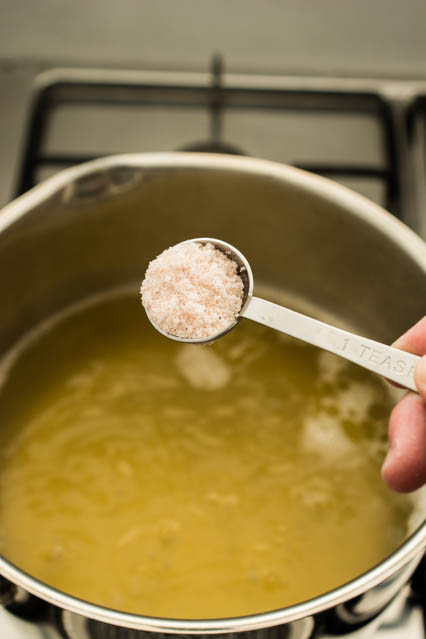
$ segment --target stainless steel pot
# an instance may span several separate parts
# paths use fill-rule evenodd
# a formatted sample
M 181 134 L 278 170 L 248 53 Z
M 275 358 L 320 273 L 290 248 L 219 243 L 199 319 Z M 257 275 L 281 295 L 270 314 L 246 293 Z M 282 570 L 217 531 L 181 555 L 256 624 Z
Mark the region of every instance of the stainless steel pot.
M 258 282 L 274 285 L 327 311 L 371 338 L 389 343 L 425 313 L 426 287 L 426 246 L 414 233 L 373 203 L 332 182 L 289 167 L 255 159 L 195 154 L 149 154 L 116 156 L 99 160 L 59 173 L 6 207 L 0 215 L 0 296 L 3 305 L 0 332 L 0 353 L 5 353 L 19 337 L 38 322 L 78 299 L 109 288 L 140 280 L 149 259 L 165 247 L 189 237 L 207 236 L 222 238 L 239 247 L 251 263 Z M 67 611 L 108 624 L 161 633 L 197 634 L 230 633 L 286 626 L 283 636 L 304 638 L 344 626 L 357 627 L 371 620 L 387 605 L 413 573 L 426 548 L 426 523 L 417 522 L 417 527 L 397 551 L 367 573 L 333 591 L 306 602 L 264 614 L 229 619 L 183 621 L 146 617 L 109 610 L 74 598 L 39 582 L 0 556 L 3 592 L 7 590 L 7 581 Z

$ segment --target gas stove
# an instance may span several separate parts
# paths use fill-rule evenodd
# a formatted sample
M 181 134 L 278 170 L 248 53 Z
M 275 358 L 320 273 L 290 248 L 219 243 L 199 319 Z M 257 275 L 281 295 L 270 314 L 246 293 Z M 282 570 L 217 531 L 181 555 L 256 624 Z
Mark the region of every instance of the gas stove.
M 426 81 L 295 76 L 226 74 L 222 57 L 216 54 L 205 73 L 66 68 L 46 70 L 35 78 L 21 156 L 16 163 L 14 195 L 19 195 L 60 169 L 110 154 L 169 150 L 245 154 L 294 165 L 340 182 L 381 205 L 426 239 Z M 132 639 L 148 633 L 116 628 L 88 620 L 35 599 L 23 597 L 23 602 L 0 608 L 0 639 Z M 411 585 L 403 589 L 389 608 L 366 627 L 343 636 L 376 639 L 425 639 L 426 590 L 423 564 Z M 279 630 L 275 634 L 283 639 L 309 639 L 309 628 L 305 628 L 298 637 Z
M 130 71 L 99 69 L 51 69 L 35 78 L 32 102 L 15 189 L 16 196 L 59 170 L 81 162 L 116 153 L 175 150 L 244 154 L 294 165 L 340 182 L 376 202 L 401 219 L 426 238 L 426 81 L 409 81 L 293 76 L 257 76 L 225 73 L 223 58 L 216 54 L 207 73 Z

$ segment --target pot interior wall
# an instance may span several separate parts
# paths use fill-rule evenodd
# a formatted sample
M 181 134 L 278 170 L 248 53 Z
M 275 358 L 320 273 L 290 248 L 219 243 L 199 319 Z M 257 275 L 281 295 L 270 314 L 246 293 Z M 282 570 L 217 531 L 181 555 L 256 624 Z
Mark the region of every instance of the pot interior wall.
M 23 332 L 46 316 L 72 302 L 98 291 L 132 281 L 139 282 L 150 259 L 166 247 L 187 238 L 199 236 L 218 237 L 236 245 L 245 253 L 252 266 L 256 282 L 275 286 L 312 302 L 368 336 L 390 342 L 423 314 L 426 295 L 426 272 L 407 251 L 375 228 L 327 198 L 288 180 L 238 171 L 183 167 L 145 168 L 117 166 L 86 175 L 67 185 L 0 234 L 0 293 L 3 305 L 0 339 L 0 350 L 4 351 Z

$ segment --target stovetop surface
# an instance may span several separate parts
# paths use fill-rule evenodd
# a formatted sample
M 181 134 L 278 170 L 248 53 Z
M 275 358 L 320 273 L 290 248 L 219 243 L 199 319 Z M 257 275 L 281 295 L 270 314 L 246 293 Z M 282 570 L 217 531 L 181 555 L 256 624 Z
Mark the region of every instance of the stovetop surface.
M 340 182 L 390 210 L 426 238 L 426 81 L 302 76 L 265 76 L 227 73 L 224 59 L 215 55 L 204 73 L 102 69 L 51 69 L 39 64 L 0 64 L 0 85 L 3 89 L 0 110 L 4 146 L 9 154 L 0 153 L 0 205 L 58 170 L 83 161 L 115 153 L 190 150 L 236 152 L 298 166 Z
M 104 155 L 126 152 L 189 150 L 236 152 L 295 165 L 336 180 L 382 205 L 426 238 L 426 81 L 369 80 L 299 76 L 263 76 L 227 74 L 223 60 L 216 55 L 205 73 L 130 71 L 99 69 L 57 69 L 37 78 L 40 67 L 26 63 L 7 67 L 0 63 L 0 84 L 6 87 L 1 107 L 3 120 L 8 122 L 2 143 L 12 150 L 7 159 L 0 153 L 0 205 L 63 168 Z M 369 627 L 345 636 L 380 639 L 426 639 L 422 609 L 406 588 L 394 604 Z M 0 639 L 58 639 L 62 636 L 53 622 L 25 622 L 0 607 Z M 80 617 L 66 617 L 69 639 L 128 639 L 139 637 L 141 633 L 92 626 Z

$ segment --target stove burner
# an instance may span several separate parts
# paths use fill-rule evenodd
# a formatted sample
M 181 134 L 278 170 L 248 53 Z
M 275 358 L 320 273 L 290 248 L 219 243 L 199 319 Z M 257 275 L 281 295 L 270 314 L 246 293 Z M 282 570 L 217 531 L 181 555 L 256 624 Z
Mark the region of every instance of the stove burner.
M 247 155 L 235 146 L 231 144 L 221 142 L 209 141 L 195 143 L 184 147 L 180 150 L 187 152 L 212 153 L 239 155 Z

